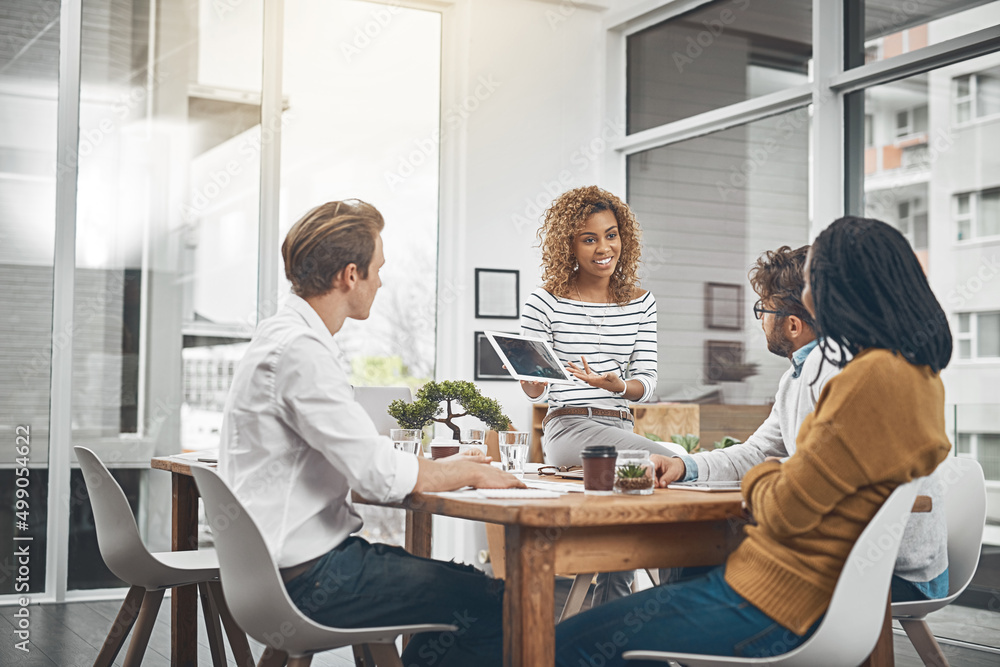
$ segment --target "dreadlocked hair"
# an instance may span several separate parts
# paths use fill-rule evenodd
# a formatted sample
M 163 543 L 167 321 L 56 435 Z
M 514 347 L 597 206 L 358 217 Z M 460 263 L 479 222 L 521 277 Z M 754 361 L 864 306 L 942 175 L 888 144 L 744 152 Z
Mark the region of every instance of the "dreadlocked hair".
M 763 302 L 769 302 L 773 308 L 797 317 L 815 331 L 814 320 L 802 303 L 801 296 L 804 285 L 803 269 L 809 246 L 803 246 L 794 250 L 786 245 L 773 251 L 769 250 L 760 256 L 747 275 L 753 289 Z
M 624 305 L 631 301 L 638 286 L 637 272 L 640 259 L 641 229 L 633 213 L 626 203 L 615 195 L 596 186 L 585 186 L 568 191 L 559 196 L 545 213 L 543 222 L 537 234 L 542 250 L 543 285 L 546 290 L 559 297 L 571 296 L 570 286 L 577 273 L 576 263 L 572 248 L 573 241 L 580 228 L 591 215 L 606 210 L 611 212 L 615 217 L 621 242 L 621 250 L 616 269 L 610 279 L 609 290 L 613 301 L 619 305 Z
M 853 356 L 863 349 L 878 348 L 891 350 L 916 365 L 927 365 L 936 373 L 947 367 L 952 353 L 952 338 L 945 313 L 931 290 L 922 268 L 909 244 L 899 231 L 879 220 L 849 216 L 838 219 L 823 231 L 814 242 L 809 276 L 815 308 L 818 334 L 825 339 L 822 345 L 824 358 L 842 368 L 848 362 L 846 351 Z M 826 356 L 836 350 L 831 341 L 839 346 L 839 359 Z

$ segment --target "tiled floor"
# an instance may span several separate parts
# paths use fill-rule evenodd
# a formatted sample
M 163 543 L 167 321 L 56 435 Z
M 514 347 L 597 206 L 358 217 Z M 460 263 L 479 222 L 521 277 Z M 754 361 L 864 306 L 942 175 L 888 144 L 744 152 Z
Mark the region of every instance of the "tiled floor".
M 13 647 L 11 626 L 15 607 L 0 607 L 0 665 L 7 667 L 90 667 L 120 605 L 119 600 L 30 606 L 33 648 L 27 655 Z M 1000 613 L 955 606 L 951 606 L 934 615 L 931 625 L 936 633 L 973 643 L 1000 646 Z M 169 599 L 164 601 L 142 665 L 150 667 L 169 667 Z M 944 644 L 943 649 L 953 667 L 995 667 L 1000 664 L 1000 654 L 986 652 Z M 354 663 L 350 649 L 346 648 L 317 655 L 312 663 L 316 667 L 352 667 Z M 922 665 L 905 636 L 895 635 L 896 665 L 900 667 L 918 667 Z M 202 623 L 200 627 L 199 661 L 203 666 L 211 663 L 207 639 Z M 567 581 L 560 581 L 557 591 L 557 609 L 568 588 Z M 260 657 L 261 645 L 251 641 L 254 655 Z M 121 666 L 124 650 L 115 663 Z M 227 648 L 231 666 L 235 665 Z

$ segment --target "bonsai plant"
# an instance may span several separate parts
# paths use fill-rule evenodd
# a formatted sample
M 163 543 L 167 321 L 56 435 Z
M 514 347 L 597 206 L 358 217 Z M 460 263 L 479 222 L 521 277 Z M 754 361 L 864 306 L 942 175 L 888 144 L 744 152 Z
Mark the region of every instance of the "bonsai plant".
M 396 399 L 389 404 L 388 413 L 397 420 L 401 428 L 420 429 L 435 422 L 443 423 L 452 431 L 454 440 L 460 440 L 461 429 L 453 420 L 468 415 L 478 418 L 493 430 L 509 430 L 511 423 L 510 418 L 503 414 L 500 404 L 496 400 L 483 396 L 475 384 L 465 381 L 432 381 L 425 384 L 417 391 L 415 400 L 411 403 Z M 466 411 L 455 412 L 456 405 Z

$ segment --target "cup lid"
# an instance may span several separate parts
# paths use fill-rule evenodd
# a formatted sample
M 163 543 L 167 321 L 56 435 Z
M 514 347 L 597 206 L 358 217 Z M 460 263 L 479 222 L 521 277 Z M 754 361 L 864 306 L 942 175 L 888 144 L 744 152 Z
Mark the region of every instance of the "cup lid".
M 602 445 L 586 446 L 581 453 L 581 458 L 598 458 L 617 457 L 617 451 L 614 446 Z

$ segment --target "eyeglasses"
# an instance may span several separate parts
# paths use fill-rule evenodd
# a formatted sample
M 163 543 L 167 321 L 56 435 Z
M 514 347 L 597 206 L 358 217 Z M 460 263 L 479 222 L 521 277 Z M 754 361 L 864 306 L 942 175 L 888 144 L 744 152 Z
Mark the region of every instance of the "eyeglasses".
M 772 313 L 772 314 L 785 316 L 789 315 L 788 311 L 768 309 L 763 308 L 761 300 L 758 300 L 753 307 L 754 314 L 757 320 L 761 320 L 765 313 Z
M 542 476 L 549 475 L 554 475 L 562 473 L 582 471 L 582 466 L 579 465 L 565 466 L 543 465 L 538 470 L 538 475 Z

